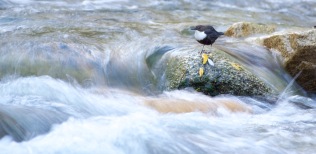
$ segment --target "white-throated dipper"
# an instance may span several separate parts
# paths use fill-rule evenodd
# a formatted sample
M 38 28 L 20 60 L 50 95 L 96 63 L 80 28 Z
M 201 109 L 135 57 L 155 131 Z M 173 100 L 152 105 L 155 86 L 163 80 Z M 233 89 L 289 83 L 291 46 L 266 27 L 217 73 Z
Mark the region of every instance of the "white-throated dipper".
M 224 35 L 224 33 L 222 32 L 217 32 L 212 26 L 208 25 L 197 25 L 199 26 L 191 27 L 191 30 L 195 30 L 195 35 L 194 33 L 195 38 L 199 43 L 203 44 L 202 52 L 204 48 L 204 45 L 212 45 L 219 36 Z

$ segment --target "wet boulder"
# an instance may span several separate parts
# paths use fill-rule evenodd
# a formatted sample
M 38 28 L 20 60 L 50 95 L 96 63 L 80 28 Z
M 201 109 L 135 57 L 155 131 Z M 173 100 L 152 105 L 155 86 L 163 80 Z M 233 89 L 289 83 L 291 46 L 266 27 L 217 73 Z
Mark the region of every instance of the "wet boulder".
M 239 23 L 234 23 L 233 25 L 229 27 L 225 33 L 226 36 L 235 37 L 245 37 L 256 34 L 267 34 L 275 32 L 276 28 L 276 26 L 274 25 L 269 25 L 261 24 L 246 22 L 237 22 Z
M 261 44 L 272 50 L 279 52 L 283 58 L 283 65 L 287 72 L 293 76 L 295 76 L 300 73 L 302 73 L 298 76 L 297 81 L 305 90 L 312 91 L 316 91 L 316 29 L 304 31 L 298 32 L 288 32 L 281 34 L 275 34 L 262 38 Z
M 180 89 L 188 87 L 192 87 L 196 90 L 212 96 L 222 94 L 245 95 L 249 96 L 260 95 L 264 95 L 271 94 L 272 91 L 267 84 L 266 84 L 260 79 L 245 69 L 240 64 L 227 54 L 219 50 L 215 49 L 210 53 L 208 54 L 209 58 L 212 62 L 207 62 L 206 64 L 202 64 L 202 58 L 198 51 L 194 52 L 185 50 L 180 52 L 173 52 L 169 54 L 168 58 L 164 60 L 166 70 L 163 76 L 165 80 L 164 83 L 167 89 Z M 204 69 L 204 73 L 201 77 L 199 73 L 200 69 Z M 211 65 L 213 61 L 214 65 Z

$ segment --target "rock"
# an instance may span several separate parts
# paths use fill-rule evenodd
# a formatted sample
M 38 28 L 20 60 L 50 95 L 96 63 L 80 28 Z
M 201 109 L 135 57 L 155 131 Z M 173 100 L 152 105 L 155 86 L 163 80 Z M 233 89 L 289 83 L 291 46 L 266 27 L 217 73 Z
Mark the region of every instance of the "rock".
M 238 112 L 251 113 L 253 112 L 251 108 L 250 108 L 246 105 L 236 98 L 232 98 L 210 97 L 206 98 L 200 97 L 199 99 L 189 100 L 183 99 L 167 98 L 163 98 L 155 99 L 157 98 L 150 99 L 146 99 L 144 103 L 145 105 L 150 107 L 156 110 L 161 113 L 186 113 L 200 111 L 204 113 L 211 114 L 209 113 L 216 115 L 219 108 L 224 108 L 231 112 Z
M 275 31 L 276 27 L 275 25 L 267 25 L 254 23 L 246 22 L 239 22 L 234 24 L 230 27 L 228 29 L 225 33 L 226 36 L 237 37 L 246 37 L 255 34 L 260 34 L 262 33 L 267 34 L 271 33 Z
M 188 87 L 192 87 L 196 90 L 212 96 L 222 94 L 245 95 L 250 96 L 271 94 L 272 89 L 261 80 L 245 69 L 227 54 L 218 50 L 213 50 L 209 56 L 210 59 L 214 62 L 215 66 L 211 66 L 211 65 L 207 63 L 204 66 L 202 63 L 202 59 L 201 55 L 196 52 L 189 52 L 173 53 L 166 61 L 165 82 L 166 89 L 180 89 Z M 204 74 L 201 78 L 199 75 L 199 69 L 204 67 Z
M 263 45 L 270 49 L 274 49 L 276 51 L 280 52 L 280 53 L 284 59 L 283 61 L 283 65 L 286 70 L 290 75 L 295 76 L 301 72 L 297 79 L 297 81 L 305 90 L 310 91 L 316 91 L 316 29 L 301 32 L 293 33 L 276 34 L 266 37 L 261 41 Z

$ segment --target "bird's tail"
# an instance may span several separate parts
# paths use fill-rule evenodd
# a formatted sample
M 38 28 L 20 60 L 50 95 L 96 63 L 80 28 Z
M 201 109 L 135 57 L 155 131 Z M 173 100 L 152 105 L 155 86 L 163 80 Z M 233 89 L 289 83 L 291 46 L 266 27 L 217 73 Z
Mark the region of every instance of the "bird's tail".
M 224 33 L 222 32 L 218 32 L 219 35 L 224 35 Z

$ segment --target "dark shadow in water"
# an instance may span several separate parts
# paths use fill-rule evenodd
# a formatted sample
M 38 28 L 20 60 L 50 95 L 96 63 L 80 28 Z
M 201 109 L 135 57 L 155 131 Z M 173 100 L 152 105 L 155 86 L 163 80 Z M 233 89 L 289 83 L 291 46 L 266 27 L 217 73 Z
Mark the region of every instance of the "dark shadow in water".
M 31 107 L 14 106 L 4 105 L 0 105 L 0 138 L 5 137 L 3 136 L 10 135 L 15 141 L 19 142 L 31 139 L 38 135 L 43 134 L 49 132 L 53 124 L 58 124 L 63 122 L 68 119 L 69 115 L 61 112 L 56 112 L 48 110 Z
M 151 70 L 155 64 L 161 59 L 163 55 L 169 51 L 174 49 L 174 47 L 168 46 L 164 46 L 162 47 L 157 47 L 155 48 L 153 53 L 148 56 L 147 55 L 146 62 L 147 65 Z
M 137 92 L 148 94 L 153 94 L 159 91 L 157 87 L 158 83 L 156 73 L 157 75 L 156 71 L 162 71 L 158 67 L 160 59 L 168 52 L 175 48 L 171 46 L 163 46 L 161 47 L 156 47 L 152 49 L 149 49 L 141 53 L 136 53 L 125 59 L 125 57 L 120 58 L 119 55 L 113 55 L 109 62 L 107 64 L 105 70 L 105 77 L 109 86 L 119 88 L 131 90 Z

